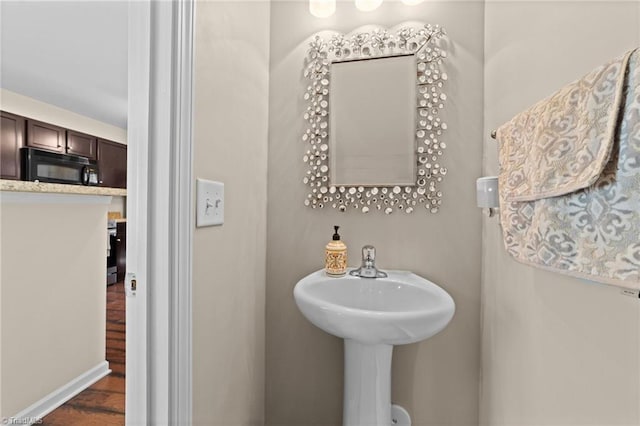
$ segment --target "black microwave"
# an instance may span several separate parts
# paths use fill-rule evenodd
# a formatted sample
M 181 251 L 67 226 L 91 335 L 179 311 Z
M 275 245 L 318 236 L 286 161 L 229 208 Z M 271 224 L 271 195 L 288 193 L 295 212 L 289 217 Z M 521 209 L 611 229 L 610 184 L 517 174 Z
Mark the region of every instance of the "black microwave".
M 98 185 L 98 168 L 96 162 L 80 156 L 49 152 L 24 146 L 21 150 L 21 179 L 27 181 L 35 181 L 51 183 L 82 185 Z

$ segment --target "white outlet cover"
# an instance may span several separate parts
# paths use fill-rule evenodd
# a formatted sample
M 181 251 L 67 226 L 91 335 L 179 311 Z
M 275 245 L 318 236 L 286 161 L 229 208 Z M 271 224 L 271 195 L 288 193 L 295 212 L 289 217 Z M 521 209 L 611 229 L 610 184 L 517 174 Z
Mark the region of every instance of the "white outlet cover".
M 224 183 L 198 178 L 196 181 L 196 226 L 200 227 L 222 225 L 224 222 Z

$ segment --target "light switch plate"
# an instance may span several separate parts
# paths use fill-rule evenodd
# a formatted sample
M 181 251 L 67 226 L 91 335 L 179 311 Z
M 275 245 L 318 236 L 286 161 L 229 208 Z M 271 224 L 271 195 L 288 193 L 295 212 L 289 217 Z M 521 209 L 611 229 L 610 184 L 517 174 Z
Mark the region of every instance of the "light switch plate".
M 222 225 L 224 221 L 224 184 L 221 182 L 212 181 L 198 178 L 196 181 L 196 226 L 199 227 Z

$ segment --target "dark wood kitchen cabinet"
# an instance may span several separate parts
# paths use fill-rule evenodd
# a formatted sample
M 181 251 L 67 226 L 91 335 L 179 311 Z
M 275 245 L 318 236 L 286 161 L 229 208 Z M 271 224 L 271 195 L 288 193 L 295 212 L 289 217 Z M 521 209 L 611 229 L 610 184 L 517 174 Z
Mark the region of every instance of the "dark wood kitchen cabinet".
M 99 185 L 105 187 L 122 188 L 126 188 L 127 170 L 127 146 L 123 144 L 118 143 L 102 139 L 98 139 L 97 152 L 97 156 L 99 175 Z
M 27 119 L 26 144 L 28 146 L 55 152 L 64 153 L 66 148 L 66 129 L 50 124 L 30 119 Z
M 122 144 L 73 130 L 7 112 L 1 111 L 2 117 L 0 163 L 0 174 L 2 179 L 21 179 L 21 167 L 20 148 L 26 146 L 53 152 L 81 156 L 97 162 L 99 175 L 99 187 L 126 188 L 127 170 L 127 146 Z
M 115 246 L 116 254 L 117 276 L 117 282 L 121 282 L 125 280 L 126 266 L 126 228 L 127 222 L 123 221 L 116 224 L 116 248 Z
M 17 180 L 21 179 L 20 172 L 20 149 L 24 144 L 25 120 L 23 117 L 1 111 L 0 142 L 0 178 Z
M 69 154 L 77 155 L 89 158 L 91 160 L 97 160 L 97 137 L 71 130 L 67 130 L 66 151 Z

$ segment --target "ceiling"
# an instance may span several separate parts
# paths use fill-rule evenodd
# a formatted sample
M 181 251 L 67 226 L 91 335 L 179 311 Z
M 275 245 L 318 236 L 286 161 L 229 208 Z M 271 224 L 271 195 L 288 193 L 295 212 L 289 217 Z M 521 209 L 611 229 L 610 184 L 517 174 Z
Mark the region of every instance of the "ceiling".
M 127 127 L 127 45 L 128 7 L 126 1 L 11 1 L 1 0 L 0 5 L 0 87 L 78 113 L 121 128 Z

